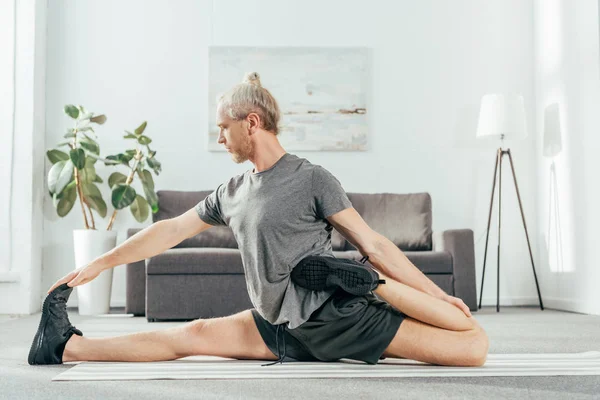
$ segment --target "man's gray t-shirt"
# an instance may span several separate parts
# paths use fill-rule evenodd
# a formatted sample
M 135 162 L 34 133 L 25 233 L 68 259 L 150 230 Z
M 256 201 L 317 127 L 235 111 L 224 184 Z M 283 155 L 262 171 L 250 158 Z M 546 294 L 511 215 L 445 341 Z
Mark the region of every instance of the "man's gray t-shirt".
M 223 183 L 205 199 L 199 202 L 195 208 L 200 218 L 209 225 L 226 225 L 232 229 L 241 253 L 248 293 L 252 303 L 261 316 L 274 325 L 289 322 L 287 327 L 292 330 L 300 325 L 333 294 L 334 290 L 314 291 L 297 286 L 290 278 L 291 271 L 298 262 L 309 255 L 333 256 L 331 241 L 331 233 L 333 228 L 326 218 L 352 205 L 340 183 L 332 174 L 322 167 L 287 152 L 269 169 L 256 173 L 250 170 Z

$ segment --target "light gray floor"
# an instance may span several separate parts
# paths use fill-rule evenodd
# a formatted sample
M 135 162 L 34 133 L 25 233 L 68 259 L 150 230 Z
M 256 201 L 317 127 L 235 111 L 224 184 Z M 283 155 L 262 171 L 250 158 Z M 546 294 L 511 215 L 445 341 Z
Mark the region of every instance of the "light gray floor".
M 43 399 L 130 398 L 134 396 L 145 399 L 172 398 L 234 398 L 238 399 L 307 398 L 373 398 L 390 399 L 401 398 L 448 399 L 481 398 L 600 399 L 600 376 L 516 377 L 455 378 L 353 379 L 329 379 L 206 381 L 202 380 L 97 382 L 51 382 L 51 378 L 74 365 L 32 366 L 27 365 L 27 354 L 40 318 L 40 313 L 30 316 L 16 316 L 0 315 L 0 399 Z M 600 317 L 531 307 L 502 307 L 498 314 L 493 306 L 484 308 L 473 314 L 490 336 L 490 353 L 552 353 L 600 350 Z M 120 318 L 115 316 L 103 317 L 81 317 L 76 310 L 69 309 L 71 322 L 76 326 L 94 325 L 101 327 L 103 318 Z M 144 325 L 145 318 L 137 318 L 134 324 L 141 331 L 155 326 L 158 330 L 174 324 L 157 323 Z M 107 329 L 106 336 L 116 333 Z

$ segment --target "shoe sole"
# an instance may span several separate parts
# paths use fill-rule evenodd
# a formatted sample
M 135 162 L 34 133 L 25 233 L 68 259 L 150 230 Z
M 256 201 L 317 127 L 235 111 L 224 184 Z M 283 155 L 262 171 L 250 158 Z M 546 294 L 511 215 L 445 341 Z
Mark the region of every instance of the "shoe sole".
M 375 273 L 364 266 L 360 265 L 352 265 L 347 262 L 354 262 L 351 260 L 340 261 L 339 259 L 329 257 L 311 256 L 306 258 L 302 266 L 302 278 L 312 290 L 323 290 L 332 286 L 338 286 L 350 294 L 359 295 L 363 295 L 371 292 L 378 278 Z
M 31 365 L 41 365 L 36 362 L 36 357 L 41 346 L 41 341 L 43 337 L 43 333 L 45 329 L 49 316 L 49 303 L 50 295 L 48 295 L 45 300 L 42 307 L 42 317 L 39 324 L 38 329 L 34 338 L 29 352 L 28 359 L 28 363 Z

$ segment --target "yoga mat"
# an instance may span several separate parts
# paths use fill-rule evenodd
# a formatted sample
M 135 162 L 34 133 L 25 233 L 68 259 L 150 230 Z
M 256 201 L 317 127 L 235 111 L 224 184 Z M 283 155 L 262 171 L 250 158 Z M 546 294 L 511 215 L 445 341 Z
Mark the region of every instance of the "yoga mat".
M 358 361 L 343 359 L 337 362 L 286 362 L 269 366 L 260 366 L 267 361 L 247 360 L 237 360 L 226 358 L 202 356 L 185 357 L 177 360 L 157 362 L 79 362 L 72 368 L 54 377 L 53 381 L 145 380 L 168 379 L 174 380 L 187 379 L 283 379 L 320 378 L 365 378 L 440 377 L 530 376 L 585 375 L 600 375 L 600 351 L 589 351 L 580 353 L 526 354 L 489 354 L 485 365 L 481 367 L 458 367 L 438 366 L 405 359 L 387 358 L 376 365 L 371 365 Z

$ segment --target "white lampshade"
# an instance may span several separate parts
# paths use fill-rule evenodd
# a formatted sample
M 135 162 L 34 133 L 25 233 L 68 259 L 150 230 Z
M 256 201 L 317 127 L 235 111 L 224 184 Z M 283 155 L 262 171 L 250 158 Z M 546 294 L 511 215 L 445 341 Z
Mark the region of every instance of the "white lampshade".
M 527 136 L 525 115 L 524 102 L 522 95 L 512 94 L 487 94 L 482 97 L 477 132 L 477 137 L 492 136 L 499 136 L 503 134 L 505 139 L 522 139 Z

